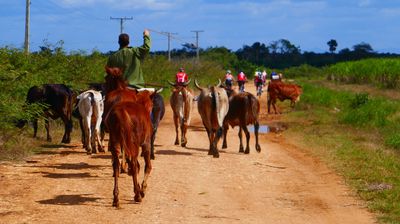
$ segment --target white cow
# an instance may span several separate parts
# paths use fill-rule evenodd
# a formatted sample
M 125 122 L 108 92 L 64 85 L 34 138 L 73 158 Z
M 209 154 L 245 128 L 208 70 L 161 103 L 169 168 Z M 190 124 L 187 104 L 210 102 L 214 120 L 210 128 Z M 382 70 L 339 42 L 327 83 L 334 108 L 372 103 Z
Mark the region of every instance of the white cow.
M 88 90 L 80 94 L 77 98 L 79 101 L 77 105 L 81 116 L 81 121 L 82 135 L 82 141 L 85 148 L 86 148 L 87 154 L 96 153 L 96 140 L 97 142 L 99 152 L 104 152 L 104 149 L 102 140 L 100 137 L 100 127 L 102 120 L 102 116 L 104 109 L 104 104 L 102 96 L 99 91 L 92 90 Z

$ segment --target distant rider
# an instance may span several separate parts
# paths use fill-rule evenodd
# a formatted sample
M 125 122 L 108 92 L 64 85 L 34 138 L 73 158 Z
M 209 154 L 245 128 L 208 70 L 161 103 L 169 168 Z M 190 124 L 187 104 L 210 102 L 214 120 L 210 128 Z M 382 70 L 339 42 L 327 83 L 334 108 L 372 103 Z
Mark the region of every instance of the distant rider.
M 227 89 L 232 89 L 233 82 L 235 81 L 234 76 L 232 75 L 230 70 L 228 70 L 226 71 L 225 80 L 225 84 Z
M 188 75 L 185 73 L 184 68 L 180 68 L 178 73 L 176 75 L 176 85 L 179 86 L 183 86 L 184 84 L 184 83 L 188 82 Z
M 239 88 L 239 92 L 244 92 L 244 85 L 247 80 L 247 78 L 244 72 L 242 70 L 237 76 L 237 81 Z

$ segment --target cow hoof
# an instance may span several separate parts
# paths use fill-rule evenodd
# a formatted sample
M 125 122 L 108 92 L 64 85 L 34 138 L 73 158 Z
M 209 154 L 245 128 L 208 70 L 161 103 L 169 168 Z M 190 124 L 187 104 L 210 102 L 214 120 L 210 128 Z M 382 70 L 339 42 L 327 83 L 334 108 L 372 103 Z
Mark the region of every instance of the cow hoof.
M 177 141 L 176 140 L 174 144 L 176 145 L 179 145 L 179 142 Z
M 224 144 L 222 145 L 222 149 L 224 149 L 228 147 L 226 146 L 228 145 Z
M 155 155 L 153 154 L 151 154 L 150 157 L 151 160 L 155 160 Z
M 247 148 L 244 152 L 244 154 L 249 154 L 250 150 L 248 149 Z
M 261 148 L 258 144 L 256 147 L 256 150 L 259 154 L 261 152 Z
M 186 142 L 182 143 L 181 144 L 182 147 L 186 147 L 187 142 L 186 144 Z
M 118 200 L 114 200 L 112 206 L 118 208 L 120 208 L 119 203 L 119 201 Z
M 217 153 L 212 156 L 215 158 L 219 158 L 219 153 Z
M 208 152 L 208 155 L 213 155 L 213 154 L 210 149 Z

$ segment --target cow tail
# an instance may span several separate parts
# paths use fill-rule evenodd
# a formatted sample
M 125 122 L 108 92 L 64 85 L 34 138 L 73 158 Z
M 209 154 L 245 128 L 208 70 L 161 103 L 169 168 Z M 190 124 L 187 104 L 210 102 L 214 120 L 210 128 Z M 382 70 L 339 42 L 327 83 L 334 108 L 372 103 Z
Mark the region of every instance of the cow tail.
M 221 109 L 218 92 L 217 92 L 215 87 L 212 87 L 211 90 L 212 90 L 211 95 L 212 93 L 212 107 L 215 111 L 217 115 L 218 125 L 222 128 L 223 118 L 219 117 L 222 115 L 220 113 Z
M 259 103 L 257 99 L 254 96 L 249 94 L 248 97 L 248 101 L 250 104 L 250 110 L 251 108 L 250 114 L 252 115 L 253 121 L 253 122 L 258 121 L 258 116 L 260 109 Z

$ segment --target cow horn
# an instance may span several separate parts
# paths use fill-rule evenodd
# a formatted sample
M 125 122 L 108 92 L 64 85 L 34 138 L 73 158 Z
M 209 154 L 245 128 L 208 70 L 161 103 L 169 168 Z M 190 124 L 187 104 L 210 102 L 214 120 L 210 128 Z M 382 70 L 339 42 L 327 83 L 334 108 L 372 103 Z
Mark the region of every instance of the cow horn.
M 176 86 L 175 83 L 174 83 L 169 80 L 168 81 L 168 82 L 170 85 L 175 87 Z
M 199 85 L 197 81 L 197 79 L 195 79 L 195 84 L 196 88 L 197 88 L 202 91 L 202 89 Z
M 190 85 L 188 84 L 192 81 L 191 80 L 190 78 L 188 81 L 183 84 L 183 86 L 185 86 Z
M 221 87 L 222 81 L 221 83 L 221 79 L 217 79 L 219 80 L 218 86 L 217 84 L 217 87 Z
M 161 88 L 155 91 L 157 93 L 161 93 L 163 90 L 163 88 Z

